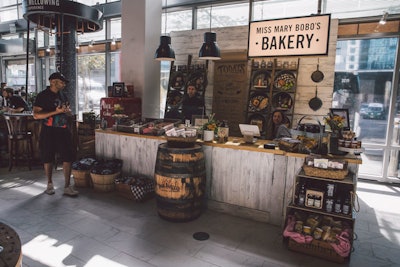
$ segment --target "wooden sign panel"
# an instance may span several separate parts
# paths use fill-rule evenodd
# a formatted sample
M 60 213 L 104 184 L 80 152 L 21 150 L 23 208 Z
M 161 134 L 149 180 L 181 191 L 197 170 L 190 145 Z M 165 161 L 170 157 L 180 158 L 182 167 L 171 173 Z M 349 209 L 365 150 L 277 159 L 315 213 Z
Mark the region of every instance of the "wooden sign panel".
M 303 55 L 326 55 L 328 52 L 329 39 L 330 21 L 330 14 L 325 15 L 321 15 L 284 19 L 271 20 L 251 22 L 249 26 L 248 51 L 248 57 L 265 57 Z
M 245 113 L 247 101 L 248 83 L 248 72 L 247 68 L 248 64 L 248 60 L 238 60 L 236 61 L 219 61 L 215 62 L 214 77 L 214 81 L 213 102 L 212 109 L 215 114 L 216 119 L 220 120 L 227 120 L 229 125 L 230 132 L 229 133 L 230 136 L 241 136 L 239 128 L 239 123 L 245 123 L 246 118 Z

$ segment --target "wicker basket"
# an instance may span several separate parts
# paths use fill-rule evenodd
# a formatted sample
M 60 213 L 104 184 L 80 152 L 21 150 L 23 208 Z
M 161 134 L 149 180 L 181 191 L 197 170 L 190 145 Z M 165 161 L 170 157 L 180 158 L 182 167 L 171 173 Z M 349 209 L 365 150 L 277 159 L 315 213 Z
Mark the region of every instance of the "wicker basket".
M 71 173 L 72 173 L 74 180 L 74 185 L 77 187 L 92 187 L 92 183 L 90 175 L 90 170 L 76 170 L 72 169 Z
M 117 172 L 117 173 L 105 175 L 90 173 L 91 178 L 93 183 L 93 187 L 95 191 L 100 192 L 110 192 L 115 190 L 115 180 L 120 174 L 120 172 Z
M 342 170 L 332 169 L 327 169 L 317 168 L 310 166 L 308 166 L 304 165 L 303 168 L 304 171 L 307 176 L 319 177 L 323 178 L 327 178 L 339 180 L 343 180 L 348 174 L 348 170 L 347 168 Z

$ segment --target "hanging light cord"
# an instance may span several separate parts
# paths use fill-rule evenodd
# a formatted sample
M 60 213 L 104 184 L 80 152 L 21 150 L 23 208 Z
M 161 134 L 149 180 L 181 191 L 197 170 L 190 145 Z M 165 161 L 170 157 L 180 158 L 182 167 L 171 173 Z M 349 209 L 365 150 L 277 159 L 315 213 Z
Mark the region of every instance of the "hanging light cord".
M 164 32 L 166 36 L 167 34 L 167 0 L 165 2 L 165 31 Z
M 210 31 L 211 33 L 212 21 L 212 5 L 211 3 L 210 10 Z

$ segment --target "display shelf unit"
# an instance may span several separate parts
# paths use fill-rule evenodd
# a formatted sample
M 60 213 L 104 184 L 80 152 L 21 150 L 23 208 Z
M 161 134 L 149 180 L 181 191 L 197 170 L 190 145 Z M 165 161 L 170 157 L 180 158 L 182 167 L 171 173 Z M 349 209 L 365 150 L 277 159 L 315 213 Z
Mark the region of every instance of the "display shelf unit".
M 334 179 L 318 177 L 306 175 L 302 168 L 295 178 L 294 190 L 291 203 L 287 207 L 286 216 L 302 214 L 308 218 L 319 218 L 320 223 L 329 218 L 333 221 L 342 225 L 350 228 L 351 232 L 354 233 L 354 227 L 356 218 L 355 213 L 356 210 L 354 206 L 357 179 L 355 174 L 351 172 L 343 179 Z M 332 247 L 329 242 L 321 239 L 313 239 L 311 243 L 307 244 L 296 243 L 293 239 L 287 238 L 283 238 L 289 249 L 325 259 L 331 261 L 342 263 L 349 260 L 351 253 L 345 257 L 339 255 Z M 307 198 L 300 197 L 302 184 L 307 189 L 306 193 L 311 192 L 321 192 L 320 196 L 322 204 L 316 207 L 307 205 Z M 350 199 L 350 202 L 345 202 L 349 205 L 348 214 L 344 213 L 343 202 L 344 197 Z M 349 238 L 351 246 L 353 245 L 353 233 Z M 325 247 L 323 254 L 317 247 Z M 335 203 L 341 203 L 337 209 Z M 327 201 L 335 201 L 329 204 Z M 339 199 L 342 201 L 337 201 L 334 199 Z M 309 235 L 313 236 L 312 231 Z M 333 206 L 328 207 L 328 204 Z M 322 227 L 321 225 L 316 227 Z M 305 235 L 304 231 L 302 234 Z
M 287 118 L 287 123 L 290 129 L 292 122 L 297 84 L 297 80 L 299 61 L 299 57 L 294 61 L 289 62 L 284 59 L 264 59 L 254 58 L 251 63 L 251 77 L 248 96 L 248 103 L 246 113 L 247 123 L 254 124 L 259 126 L 262 139 L 272 139 L 272 126 L 271 115 L 273 111 L 278 109 L 284 111 Z
M 165 118 L 182 119 L 183 116 L 182 111 L 182 102 L 186 92 L 187 85 L 190 83 L 194 83 L 197 89 L 199 97 L 204 98 L 205 93 L 207 85 L 207 65 L 201 64 L 191 65 L 189 60 L 188 65 L 178 65 L 178 66 L 171 64 L 171 67 L 168 86 L 165 109 Z

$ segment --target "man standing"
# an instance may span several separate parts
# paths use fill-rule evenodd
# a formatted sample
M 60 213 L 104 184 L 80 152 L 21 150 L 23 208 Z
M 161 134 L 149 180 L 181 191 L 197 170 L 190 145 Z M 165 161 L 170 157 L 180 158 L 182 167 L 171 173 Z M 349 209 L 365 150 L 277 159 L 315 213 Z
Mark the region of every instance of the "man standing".
M 71 164 L 75 156 L 75 152 L 73 148 L 72 137 L 67 122 L 68 116 L 72 116 L 68 100 L 62 91 L 68 81 L 61 73 L 56 72 L 50 75 L 49 80 L 51 85 L 37 95 L 33 108 L 33 118 L 42 120 L 42 127 L 39 142 L 40 155 L 48 181 L 47 188 L 44 192 L 50 195 L 55 194 L 52 178 L 53 163 L 57 152 L 59 153 L 63 164 L 63 171 L 65 180 L 64 187 L 64 195 L 73 196 L 77 196 L 78 192 L 74 190 L 70 184 L 71 172 Z
M 192 116 L 195 115 L 204 115 L 205 106 L 204 104 L 204 100 L 198 95 L 196 86 L 192 83 L 187 84 L 186 93 L 184 96 L 182 103 L 182 109 L 183 115 L 185 120 L 192 120 Z

